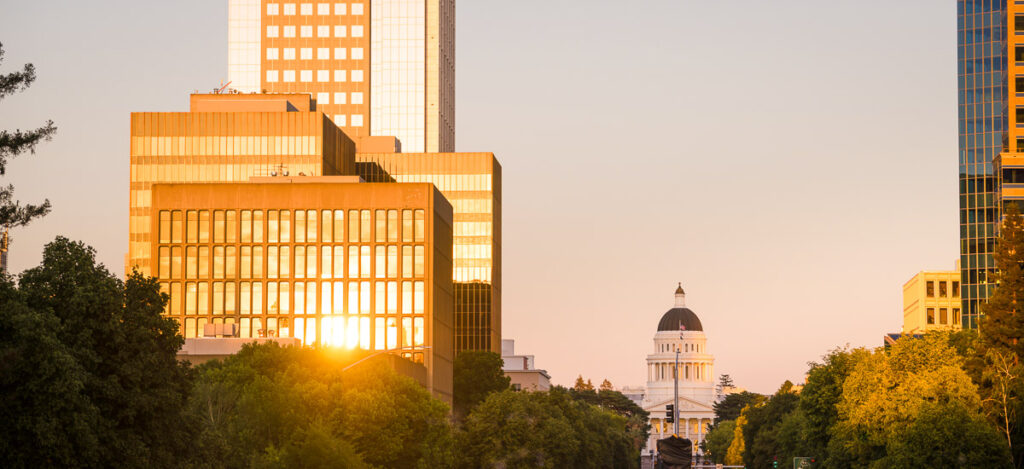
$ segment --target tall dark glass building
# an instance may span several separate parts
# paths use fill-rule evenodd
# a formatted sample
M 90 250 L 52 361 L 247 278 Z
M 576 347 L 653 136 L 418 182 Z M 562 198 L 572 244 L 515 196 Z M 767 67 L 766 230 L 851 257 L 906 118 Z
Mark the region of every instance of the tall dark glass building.
M 1007 0 L 957 0 L 958 49 L 959 185 L 960 244 L 962 287 L 962 323 L 965 328 L 976 328 L 981 305 L 986 301 L 994 285 L 987 281 L 994 267 L 992 254 L 995 242 L 996 230 L 1001 214 L 997 189 L 999 183 L 992 164 L 1001 152 L 1010 150 L 1008 104 L 1009 95 L 1007 69 L 1009 45 L 1007 39 L 1008 17 Z M 1024 139 L 1014 140 L 1012 151 L 1024 151 Z

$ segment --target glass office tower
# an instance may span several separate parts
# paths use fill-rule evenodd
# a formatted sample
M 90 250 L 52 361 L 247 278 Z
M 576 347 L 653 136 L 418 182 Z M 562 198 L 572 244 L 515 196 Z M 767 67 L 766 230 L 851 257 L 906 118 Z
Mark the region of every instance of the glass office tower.
M 1009 140 L 1009 134 L 1007 59 L 1007 0 L 958 0 L 958 97 L 960 240 L 963 324 L 965 328 L 976 328 L 981 306 L 989 296 L 994 285 L 987 281 L 994 268 L 992 253 L 996 238 L 997 226 L 1001 216 L 997 194 L 997 175 L 993 169 L 993 161 L 1002 151 L 1021 151 L 1024 147 L 1024 140 L 1014 140 L 1012 149 Z
M 394 153 L 356 153 L 355 159 L 357 172 L 368 182 L 432 182 L 450 202 L 453 208 L 453 221 L 454 240 L 453 265 L 455 308 L 455 350 L 487 350 L 500 353 L 501 337 L 501 167 L 492 153 L 438 153 L 422 154 Z

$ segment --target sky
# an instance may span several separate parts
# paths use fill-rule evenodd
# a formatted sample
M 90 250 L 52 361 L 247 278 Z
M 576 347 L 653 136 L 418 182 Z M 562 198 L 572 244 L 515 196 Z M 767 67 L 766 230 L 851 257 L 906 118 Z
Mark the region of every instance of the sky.
M 802 381 L 808 364 L 839 345 L 879 347 L 884 333 L 899 331 L 902 319 L 902 284 L 922 269 L 952 269 L 958 255 L 955 2 L 928 0 L 736 0 L 732 1 L 460 0 L 456 12 L 456 151 L 493 151 L 503 166 L 503 337 L 515 339 L 517 354 L 532 354 L 557 384 L 571 385 L 577 376 L 618 385 L 643 386 L 658 320 L 671 306 L 677 281 L 687 290 L 687 304 L 701 318 L 718 374 L 729 373 L 738 385 L 759 392 L 773 392 L 785 380 Z M 0 39 L 5 51 L 0 73 L 8 73 L 31 61 L 39 77 L 29 90 L 0 100 L 0 129 L 33 128 L 52 118 L 59 129 L 54 139 L 12 162 L 0 183 L 14 185 L 22 202 L 52 201 L 52 214 L 12 233 L 11 271 L 16 272 L 39 264 L 43 245 L 60 235 L 90 244 L 111 271 L 122 273 L 127 244 L 130 111 L 186 111 L 191 90 L 210 90 L 227 80 L 227 0 L 110 0 L 103 2 L 1 0 Z

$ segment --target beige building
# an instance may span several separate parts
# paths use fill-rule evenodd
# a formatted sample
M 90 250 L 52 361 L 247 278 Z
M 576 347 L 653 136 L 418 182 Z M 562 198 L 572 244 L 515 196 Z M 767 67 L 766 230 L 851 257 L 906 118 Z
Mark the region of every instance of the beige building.
M 549 374 L 544 370 L 535 368 L 534 355 L 515 355 L 514 340 L 504 339 L 502 345 L 503 373 L 510 378 L 510 386 L 517 391 L 548 391 L 551 387 Z
M 953 271 L 922 271 L 916 274 L 903 285 L 903 334 L 919 334 L 938 329 L 961 329 L 961 271 L 958 265 Z
M 315 98 L 316 109 L 326 114 L 354 140 L 367 136 L 392 136 L 397 138 L 404 152 L 449 152 L 454 150 L 455 0 L 374 0 L 315 2 L 268 0 L 228 0 L 228 47 L 230 88 L 245 93 L 309 93 Z

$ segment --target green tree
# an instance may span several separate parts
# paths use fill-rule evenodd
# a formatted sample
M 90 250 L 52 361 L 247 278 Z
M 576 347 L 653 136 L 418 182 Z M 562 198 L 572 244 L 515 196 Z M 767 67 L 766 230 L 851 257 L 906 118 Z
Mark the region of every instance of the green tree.
M 981 401 L 976 387 L 962 368 L 963 360 L 949 344 L 949 338 L 940 334 L 927 334 L 922 339 L 902 338 L 887 350 L 878 351 L 857 362 L 844 382 L 842 398 L 838 405 L 839 420 L 833 428 L 826 462 L 829 467 L 911 467 L 894 465 L 895 458 L 905 462 L 904 454 L 916 454 L 917 449 L 906 447 L 909 435 L 941 445 L 956 447 L 964 443 L 951 440 L 941 429 L 935 429 L 933 435 L 921 435 L 928 427 L 924 422 L 932 422 L 938 413 L 947 412 L 972 422 L 980 418 Z M 1010 464 L 1008 447 L 1001 451 L 989 451 L 985 458 L 974 452 L 958 450 L 957 465 L 969 467 L 1003 467 L 1004 464 L 990 465 L 991 455 L 1006 456 L 1005 463 Z M 989 425 L 989 435 L 998 435 L 996 427 Z M 964 410 L 958 414 L 951 413 L 957 407 Z
M 486 351 L 463 351 L 457 355 L 454 362 L 453 393 L 453 406 L 457 416 L 464 416 L 475 406 L 486 398 L 490 394 L 508 389 L 510 385 L 510 378 L 503 373 L 503 360 L 499 354 Z
M 714 421 L 715 425 L 722 421 L 735 420 L 738 418 L 742 409 L 750 405 L 755 405 L 764 401 L 767 397 L 758 394 L 745 391 L 740 393 L 729 394 L 720 401 L 713 404 L 715 415 Z
M 626 428 L 636 450 L 640 451 L 645 446 L 650 433 L 649 413 L 619 391 L 604 389 L 596 392 L 592 390 L 579 390 L 572 388 L 567 390 L 558 386 L 559 390 L 567 392 L 574 399 L 609 410 L 627 419 Z
M 851 349 L 847 348 L 841 349 L 837 348 L 822 357 L 821 362 L 810 362 L 805 385 L 801 391 L 799 405 L 804 421 L 804 435 L 806 452 L 803 456 L 814 457 L 824 462 L 828 457 L 827 451 L 830 432 L 838 420 L 838 405 L 842 397 L 844 383 L 855 365 L 860 360 L 870 356 L 871 352 L 863 348 Z
M 247 345 L 235 356 L 201 365 L 191 407 L 202 430 L 197 457 L 192 465 L 199 467 L 314 467 L 324 465 L 338 467 L 359 467 L 363 464 L 386 468 L 447 467 L 452 465 L 452 434 L 447 418 L 447 406 L 431 397 L 424 388 L 409 378 L 397 375 L 381 360 L 370 360 L 346 372 L 340 371 L 352 357 L 338 356 L 330 350 L 278 346 L 275 342 L 261 345 Z
M 636 467 L 639 458 L 626 431 L 626 419 L 612 412 L 573 398 L 565 389 L 555 388 L 548 392 L 517 393 L 509 391 L 492 394 L 469 414 L 459 437 L 458 451 L 461 468 L 534 468 L 585 467 L 603 468 Z
M 43 126 L 32 130 L 23 131 L 19 129 L 12 131 L 0 130 L 0 175 L 5 175 L 7 164 L 10 159 L 26 152 L 34 154 L 38 142 L 51 140 L 57 130 L 52 121 L 47 121 Z M 0 187 L 0 232 L 5 232 L 12 228 L 23 226 L 35 219 L 48 213 L 51 205 L 47 199 L 40 205 L 22 204 L 14 198 L 14 185 Z M 37 79 L 33 64 L 25 64 L 20 71 L 0 75 L 0 99 L 28 88 Z M 0 43 L 0 63 L 2 63 L 4 54 L 3 47 Z
M 897 433 L 897 438 L 888 445 L 885 457 L 872 467 L 899 468 L 946 467 L 1008 468 L 1012 466 L 1009 449 L 997 429 L 978 413 L 961 403 L 953 401 L 942 403 L 925 403 L 918 411 L 913 422 Z
M 1019 314 L 1019 310 L 1024 301 L 1024 220 L 1016 203 L 1006 203 L 1004 213 L 1004 218 L 1000 228 L 999 240 L 993 252 L 993 257 L 997 270 L 993 279 L 997 286 L 982 309 L 985 315 L 980 327 L 984 339 L 988 347 L 1006 351 L 1011 351 L 1018 357 L 1024 356 L 1024 342 L 1019 340 L 1024 329 L 1024 315 Z
M 165 300 L 155 280 L 132 273 L 124 283 L 95 261 L 95 252 L 82 244 L 59 238 L 45 247 L 41 265 L 23 272 L 17 290 L 8 282 L 0 289 L 0 356 L 4 357 L 0 375 L 4 397 L 0 406 L 0 455 L 8 467 L 25 467 L 39 464 L 64 466 L 177 467 L 177 460 L 188 448 L 192 427 L 184 415 L 192 382 L 188 368 L 175 359 L 182 342 L 176 322 L 161 316 Z
M 793 386 L 791 382 L 786 381 L 775 394 L 762 404 L 750 407 L 746 413 L 747 422 L 743 428 L 743 432 L 745 451 L 743 459 L 745 464 L 751 467 L 768 467 L 773 458 L 783 456 L 784 452 L 779 440 L 780 427 L 785 418 L 797 408 L 799 403 L 799 396 L 792 391 Z
M 721 422 L 709 431 L 705 438 L 705 442 L 704 450 L 710 457 L 714 463 L 720 464 L 724 464 L 728 450 L 732 442 L 736 427 L 736 421 L 730 420 Z
M 605 379 L 604 379 L 601 384 L 599 388 L 599 390 L 604 391 L 609 391 L 614 390 L 614 388 L 612 384 L 609 380 Z

